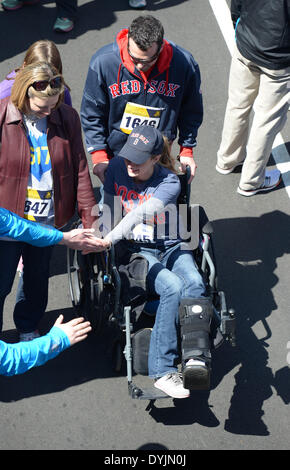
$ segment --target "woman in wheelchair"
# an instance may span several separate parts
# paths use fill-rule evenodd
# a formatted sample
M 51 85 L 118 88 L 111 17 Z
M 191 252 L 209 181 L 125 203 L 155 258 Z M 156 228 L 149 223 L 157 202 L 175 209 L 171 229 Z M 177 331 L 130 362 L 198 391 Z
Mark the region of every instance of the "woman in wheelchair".
M 167 141 L 158 130 L 150 126 L 138 126 L 133 129 L 119 155 L 110 161 L 106 175 L 104 187 L 104 210 L 108 209 L 113 216 L 113 229 L 109 231 L 103 226 L 102 250 L 122 240 L 131 252 L 138 252 L 148 260 L 148 272 L 146 280 L 149 292 L 158 294 L 160 299 L 151 336 L 148 364 L 149 376 L 155 379 L 154 386 L 173 398 L 187 398 L 191 389 L 200 388 L 209 381 L 211 356 L 210 352 L 209 329 L 212 313 L 211 301 L 205 295 L 205 286 L 194 260 L 192 252 L 177 233 L 178 217 L 177 199 L 180 192 L 180 182 L 174 168 L 174 164 Z M 179 342 L 181 332 L 182 373 L 178 372 L 177 365 L 179 357 Z

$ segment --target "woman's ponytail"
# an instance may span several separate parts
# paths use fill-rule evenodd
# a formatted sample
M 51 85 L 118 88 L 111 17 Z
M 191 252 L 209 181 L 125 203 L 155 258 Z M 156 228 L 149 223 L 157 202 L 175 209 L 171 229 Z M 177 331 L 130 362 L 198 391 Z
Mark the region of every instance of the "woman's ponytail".
M 176 173 L 175 165 L 175 161 L 171 154 L 171 145 L 170 145 L 168 140 L 167 137 L 163 136 L 164 144 L 163 151 L 160 158 L 158 163 L 163 166 L 167 168 L 173 172 Z

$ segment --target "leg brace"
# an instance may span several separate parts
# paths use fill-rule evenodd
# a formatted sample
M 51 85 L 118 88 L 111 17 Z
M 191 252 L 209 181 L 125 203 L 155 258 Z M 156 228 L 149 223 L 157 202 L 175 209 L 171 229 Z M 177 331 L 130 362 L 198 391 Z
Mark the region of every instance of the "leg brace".
M 211 348 L 210 337 L 210 327 L 213 311 L 212 302 L 210 298 L 200 298 L 196 299 L 190 298 L 181 299 L 179 310 L 181 330 L 181 344 L 182 354 L 183 376 L 184 387 L 190 389 L 209 389 L 211 357 L 210 346 Z M 195 359 L 204 362 L 199 365 L 195 365 L 191 366 L 186 364 L 189 359 Z

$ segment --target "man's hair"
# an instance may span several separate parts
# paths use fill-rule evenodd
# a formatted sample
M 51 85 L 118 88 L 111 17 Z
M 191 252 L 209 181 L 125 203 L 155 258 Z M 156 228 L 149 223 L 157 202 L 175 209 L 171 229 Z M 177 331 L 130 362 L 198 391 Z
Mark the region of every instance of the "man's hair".
M 128 39 L 131 38 L 142 51 L 146 51 L 156 42 L 158 46 L 158 49 L 160 49 L 163 43 L 164 33 L 164 28 L 159 20 L 150 15 L 146 15 L 144 16 L 140 16 L 134 19 L 129 28 L 128 35 Z

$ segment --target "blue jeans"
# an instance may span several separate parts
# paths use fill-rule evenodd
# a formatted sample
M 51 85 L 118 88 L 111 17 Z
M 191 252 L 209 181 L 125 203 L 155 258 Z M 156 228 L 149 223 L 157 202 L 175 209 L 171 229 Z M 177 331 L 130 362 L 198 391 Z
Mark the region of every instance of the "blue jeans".
M 180 300 L 185 297 L 199 298 L 205 295 L 205 288 L 202 277 L 198 271 L 191 251 L 181 249 L 179 244 L 163 250 L 142 247 L 139 251 L 148 261 L 149 265 L 147 279 L 149 294 L 158 294 L 160 297 L 159 305 L 156 314 L 155 323 L 152 332 L 149 353 L 148 368 L 150 377 L 157 378 L 167 374 L 169 372 L 177 372 L 178 348 L 179 324 L 179 308 Z
M 14 321 L 18 330 L 23 333 L 34 331 L 37 327 L 40 320 L 45 312 L 47 304 L 48 295 L 49 264 L 53 247 L 35 247 L 23 242 L 9 241 L 4 241 L 0 240 L 0 247 L 0 332 L 2 328 L 4 303 L 6 297 L 10 292 L 12 288 L 19 260 L 22 255 L 24 265 L 23 274 L 19 280 L 18 288 L 16 296 L 16 302 L 14 310 Z

